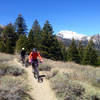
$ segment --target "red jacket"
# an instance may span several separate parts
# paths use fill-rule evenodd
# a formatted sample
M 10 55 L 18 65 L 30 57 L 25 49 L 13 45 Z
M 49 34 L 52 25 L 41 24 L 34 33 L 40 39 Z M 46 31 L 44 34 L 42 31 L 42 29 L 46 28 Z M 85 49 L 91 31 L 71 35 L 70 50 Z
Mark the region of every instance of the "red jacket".
M 40 57 L 40 53 L 38 52 L 31 52 L 29 56 L 29 62 L 31 62 L 31 60 L 36 60 L 37 58 L 38 56 L 41 62 L 42 60 L 43 62 L 41 55 Z

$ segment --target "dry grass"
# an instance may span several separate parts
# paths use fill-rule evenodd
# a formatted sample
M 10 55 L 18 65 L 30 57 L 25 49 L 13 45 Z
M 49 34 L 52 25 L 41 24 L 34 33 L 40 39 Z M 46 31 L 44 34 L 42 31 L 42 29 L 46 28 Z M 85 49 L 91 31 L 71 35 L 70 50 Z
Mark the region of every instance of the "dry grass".
M 25 74 L 25 73 L 24 69 L 21 68 L 13 65 L 13 66 L 8 65 L 10 66 L 3 64 L 1 64 L 0 67 L 0 76 L 4 75 L 8 75 L 11 74 L 9 75 L 20 76 Z
M 19 66 L 14 60 L 15 56 L 14 58 L 14 55 L 4 54 L 0 53 L 0 100 L 33 100 L 29 94 L 28 92 L 30 91 L 30 88 L 28 84 L 27 75 L 24 69 Z
M 15 77 L 11 76 L 5 76 L 1 78 L 0 81 L 1 82 L 0 87 L 0 100 L 27 100 L 27 99 L 29 96 L 27 92 L 25 91 L 29 91 L 28 85 L 27 85 L 26 81 L 23 80 L 19 78 L 16 79 Z
M 96 68 L 92 66 L 85 66 L 81 65 L 71 62 L 65 62 L 67 63 L 62 62 L 58 61 L 60 62 L 50 60 L 44 59 L 44 65 L 47 66 L 45 65 L 49 66 L 48 65 L 50 66 L 52 70 L 57 70 L 61 73 L 62 73 L 68 78 L 72 80 L 79 80 L 84 82 L 88 82 L 91 83 L 91 84 L 99 87 L 100 81 L 100 68 L 98 68 L 100 67 Z
M 51 86 L 54 90 L 56 92 L 57 96 L 59 99 L 60 100 L 100 100 L 100 91 L 99 93 L 100 89 L 100 67 L 96 68 L 93 66 L 85 66 L 73 63 L 74 62 L 66 62 L 66 63 L 58 61 L 54 61 L 46 59 L 44 59 L 44 62 L 45 66 L 48 65 L 51 67 L 51 72 L 48 72 L 47 77 L 51 82 Z M 79 94 L 81 95 L 76 95 Z
M 7 54 L 3 53 L 0 53 L 0 63 L 3 62 L 9 61 L 13 59 L 15 57 L 12 55 Z
M 100 100 L 100 67 L 96 68 L 92 66 L 85 66 L 73 63 L 74 62 L 66 62 L 66 63 L 58 61 L 53 61 L 48 59 L 44 59 L 44 62 L 39 66 L 41 71 L 45 71 L 46 77 L 50 81 L 52 89 L 56 92 L 58 99 L 59 100 Z M 28 78 L 25 78 L 23 69 L 19 68 L 21 67 L 17 65 L 13 62 L 14 58 L 13 55 L 11 56 L 7 54 L 1 54 L 0 52 L 0 63 L 1 65 L 5 65 L 5 67 L 1 67 L 0 70 L 4 72 L 6 72 L 5 75 L 0 78 L 1 85 L 0 86 L 0 100 L 24 100 L 28 98 L 30 100 L 31 98 L 27 93 L 29 90 L 26 80 Z M 22 73 L 17 77 L 15 77 L 13 73 L 16 73 L 14 72 Z M 20 92 L 21 94 L 21 95 L 19 94 Z

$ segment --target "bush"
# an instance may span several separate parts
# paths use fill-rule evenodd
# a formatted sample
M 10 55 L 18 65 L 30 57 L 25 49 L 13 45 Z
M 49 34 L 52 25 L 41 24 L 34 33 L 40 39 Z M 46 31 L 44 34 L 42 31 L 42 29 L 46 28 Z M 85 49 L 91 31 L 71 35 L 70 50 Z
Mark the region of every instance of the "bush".
M 40 64 L 39 66 L 39 70 L 42 71 L 50 71 L 51 69 L 51 67 L 49 65 L 45 64 Z
M 23 75 L 21 74 L 26 73 L 23 71 L 25 70 L 19 67 L 17 67 L 13 66 L 15 67 L 11 66 L 1 65 L 0 68 L 0 75 L 4 75 L 9 74 L 16 76 Z
M 59 100 L 100 100 L 100 92 L 98 91 L 93 87 L 88 84 L 84 84 L 77 80 L 74 80 L 76 81 L 70 79 L 70 78 L 65 75 L 67 74 L 62 74 L 57 72 L 57 74 L 53 77 L 50 78 L 51 84 L 52 89 L 55 91 L 57 96 Z
M 13 76 L 18 76 L 23 74 L 24 73 L 24 69 L 17 67 L 12 67 L 14 68 L 9 67 L 7 70 L 7 73 L 10 74 L 15 75 Z
M 60 71 L 56 70 L 52 70 L 54 71 L 50 72 L 50 74 L 49 74 L 45 77 L 49 80 L 51 78 L 55 77 L 58 73 Z
M 59 98 L 63 98 L 65 100 L 81 100 L 78 98 L 82 98 L 80 97 L 84 96 L 85 92 L 85 89 L 79 84 L 66 79 L 66 77 L 64 80 L 64 77 L 62 77 L 57 74 L 59 76 L 56 76 L 52 82 L 53 82 L 53 88 L 56 92 L 56 93 Z M 57 78 L 58 77 L 60 78 Z
M 30 98 L 29 100 L 32 100 L 30 97 L 28 93 L 29 89 L 28 85 L 25 84 L 27 83 L 19 78 L 19 80 L 17 77 L 17 79 L 14 77 L 9 76 L 5 76 L 1 78 L 0 81 L 1 82 L 0 85 L 0 100 L 27 100 L 27 98 Z

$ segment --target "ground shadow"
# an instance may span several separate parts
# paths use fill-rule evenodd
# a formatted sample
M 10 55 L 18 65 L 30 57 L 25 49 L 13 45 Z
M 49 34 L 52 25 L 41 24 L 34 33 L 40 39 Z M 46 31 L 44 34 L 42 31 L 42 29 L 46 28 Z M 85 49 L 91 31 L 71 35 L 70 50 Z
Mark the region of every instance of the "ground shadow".
M 40 78 L 46 77 L 46 75 L 39 75 L 39 79 Z
M 43 82 L 43 77 L 44 79 L 45 75 L 39 75 L 38 82 L 41 83 Z

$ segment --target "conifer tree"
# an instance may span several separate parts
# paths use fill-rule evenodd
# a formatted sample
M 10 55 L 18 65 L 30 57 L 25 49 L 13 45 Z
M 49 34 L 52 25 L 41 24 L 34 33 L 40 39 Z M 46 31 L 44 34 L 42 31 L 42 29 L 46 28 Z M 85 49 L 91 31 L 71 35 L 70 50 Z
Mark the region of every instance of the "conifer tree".
M 6 52 L 6 46 L 4 42 L 3 43 L 3 39 L 1 39 L 0 42 L 0 52 Z
M 21 14 L 19 14 L 15 22 L 15 30 L 17 33 L 18 37 L 22 34 L 26 34 L 27 32 L 27 27 L 24 19 Z
M 38 48 L 39 51 L 41 47 L 41 31 L 40 26 L 37 20 L 35 20 L 33 24 L 32 28 L 29 33 L 28 36 L 29 43 L 31 50 L 33 47 Z
M 32 41 L 33 41 L 33 37 L 34 37 L 32 29 L 31 29 L 28 35 L 28 39 Z
M 62 48 L 60 49 L 62 49 L 63 59 L 62 59 L 65 63 L 67 60 L 67 50 L 64 44 L 62 44 Z
M 28 40 L 26 36 L 27 35 L 22 35 L 22 33 L 19 37 L 19 38 L 16 45 L 16 49 L 19 53 L 20 51 L 23 47 L 27 50 L 25 51 L 28 51 L 29 48 L 28 47 L 29 43 L 28 45 Z
M 16 33 L 12 24 L 11 23 L 7 25 L 4 29 L 2 35 L 3 38 L 5 43 L 7 42 L 7 40 L 8 38 L 11 42 L 11 46 L 13 46 L 13 48 L 16 44 L 17 38 L 18 38 Z
M 72 39 L 72 42 L 67 51 L 67 57 L 68 61 L 73 61 L 77 63 L 79 63 L 79 57 L 78 50 L 76 46 L 75 41 L 76 40 Z
M 41 48 L 41 34 L 37 34 L 39 33 L 37 31 L 35 35 L 34 34 L 34 39 L 33 44 L 34 42 L 34 47 L 38 48 L 39 51 Z
M 12 24 L 11 23 L 7 25 L 4 29 L 2 33 L 2 42 L 1 43 L 3 46 L 1 46 L 3 50 L 3 47 L 5 48 L 4 52 L 9 53 L 14 53 L 14 51 L 16 43 L 17 37 L 16 33 Z
M 41 46 L 41 30 L 39 22 L 36 20 L 35 20 L 32 27 L 33 35 L 33 41 L 34 45 L 33 46 L 39 49 L 37 50 L 40 50 Z
M 53 28 L 52 27 L 50 23 L 49 25 L 49 21 L 46 21 L 46 22 L 43 27 L 41 35 L 42 39 L 41 43 L 42 42 L 41 50 L 42 48 L 43 56 L 44 56 L 48 58 L 50 58 L 52 56 L 50 52 L 52 41 L 53 32 Z
M 81 41 L 79 41 L 78 47 L 79 59 L 79 63 L 81 64 L 83 59 L 84 47 L 82 45 Z
M 40 34 L 41 30 L 38 20 L 35 20 L 32 27 L 33 35 L 37 34 L 36 33 Z
M 34 46 L 34 42 L 33 38 L 34 38 L 32 29 L 31 29 L 28 35 L 28 39 L 30 48 L 31 50 Z
M 97 59 L 98 57 L 97 52 L 94 48 L 95 45 L 94 44 L 92 40 L 90 40 L 86 48 L 85 48 L 83 60 L 82 64 L 84 64 L 89 65 L 87 64 L 92 65 L 96 65 L 97 63 Z
M 58 60 L 63 60 L 63 55 L 62 48 L 63 50 L 62 45 L 60 42 L 59 43 L 55 35 L 52 36 L 51 46 L 48 48 L 50 49 L 49 54 L 51 58 L 51 59 Z
M 6 46 L 5 50 L 6 48 L 5 52 L 8 53 L 13 54 L 14 52 L 14 46 L 13 48 L 11 39 L 7 38 Z
M 45 22 L 43 29 L 42 30 L 41 37 L 42 35 L 41 44 L 42 42 L 41 47 L 42 47 L 41 50 L 42 48 L 42 53 L 44 57 L 50 58 L 54 60 L 63 60 L 64 56 L 63 58 L 62 45 L 60 43 L 60 41 L 59 43 L 55 35 L 53 35 L 53 29 L 50 23 L 48 22 L 50 21 L 46 21 L 46 24 Z
M 44 25 L 43 30 L 43 32 L 49 35 L 52 35 L 53 33 L 53 29 L 51 25 L 48 20 L 47 20 Z

